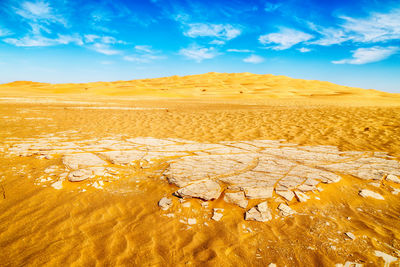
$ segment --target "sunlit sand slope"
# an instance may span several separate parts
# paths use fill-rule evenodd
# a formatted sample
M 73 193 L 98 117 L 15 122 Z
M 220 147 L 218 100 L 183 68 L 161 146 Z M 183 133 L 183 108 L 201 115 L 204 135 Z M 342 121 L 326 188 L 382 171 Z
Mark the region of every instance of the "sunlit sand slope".
M 393 103 L 400 101 L 400 94 L 392 94 L 379 91 L 337 85 L 329 82 L 311 80 L 293 79 L 285 76 L 259 75 L 248 73 L 206 73 L 208 74 L 185 76 L 174 76 L 162 78 L 126 81 L 85 83 L 75 84 L 52 84 L 21 81 L 0 85 L 0 95 L 22 95 L 31 94 L 35 95 L 58 94 L 67 94 L 123 96 L 130 96 L 143 97 L 148 96 L 155 97 L 207 99 L 211 98 L 248 99 L 287 99 L 296 100 L 324 99 L 332 101 L 342 100 L 353 101 L 357 100 Z
M 0 248 L 0 266 L 269 266 L 272 262 L 278 266 L 349 266 L 356 263 L 365 266 L 397 266 L 400 261 L 400 111 L 398 95 L 369 90 L 345 87 L 323 82 L 298 80 L 280 76 L 244 74 L 212 74 L 109 83 L 51 85 L 28 82 L 18 82 L 0 86 Z

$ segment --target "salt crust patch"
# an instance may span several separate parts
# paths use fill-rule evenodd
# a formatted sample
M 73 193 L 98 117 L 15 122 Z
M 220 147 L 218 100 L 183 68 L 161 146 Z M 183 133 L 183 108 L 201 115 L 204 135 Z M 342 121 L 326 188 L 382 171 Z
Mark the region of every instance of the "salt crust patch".
M 44 175 L 38 178 L 36 184 L 61 188 L 56 182 L 67 180 L 71 171 L 86 170 L 77 173 L 90 173 L 87 178 L 78 177 L 96 189 L 103 189 L 105 177 L 109 183 L 124 176 L 125 170 L 131 166 L 131 170 L 138 166 L 142 172 L 147 169 L 149 175 L 161 175 L 169 182 L 183 188 L 196 184 L 205 184 L 199 181 L 212 181 L 226 186 L 228 192 L 244 192 L 246 199 L 264 199 L 273 198 L 292 199 L 293 192 L 299 201 L 307 201 L 310 193 L 318 192 L 317 184 L 322 183 L 332 183 L 340 181 L 342 175 L 350 175 L 377 183 L 388 176 L 393 180 L 400 175 L 400 163 L 390 157 L 384 152 L 379 153 L 352 151 L 343 152 L 332 146 L 301 146 L 286 143 L 282 140 L 229 141 L 211 144 L 195 142 L 181 139 L 144 137 L 127 138 L 120 136 L 99 139 L 81 140 L 77 131 L 69 131 L 27 139 L 10 139 L 2 145 L 1 150 L 7 156 L 35 157 L 44 160 L 60 157 L 64 165 L 44 170 Z M 189 191 L 197 198 L 208 192 L 196 192 L 196 188 L 192 186 Z M 215 191 L 215 196 L 219 196 L 220 192 Z M 217 191 L 219 187 L 212 187 Z M 209 196 L 202 199 L 213 198 Z

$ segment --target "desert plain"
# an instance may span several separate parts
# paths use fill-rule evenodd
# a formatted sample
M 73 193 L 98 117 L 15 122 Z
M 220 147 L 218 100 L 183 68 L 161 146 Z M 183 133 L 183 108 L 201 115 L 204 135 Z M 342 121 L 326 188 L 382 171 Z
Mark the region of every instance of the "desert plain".
M 52 84 L 29 82 L 16 82 L 0 85 L 0 228 L 1 266 L 271 266 L 398 266 L 400 255 L 400 95 L 332 84 L 327 82 L 303 80 L 271 75 L 208 73 L 207 74 L 126 81 L 73 84 Z

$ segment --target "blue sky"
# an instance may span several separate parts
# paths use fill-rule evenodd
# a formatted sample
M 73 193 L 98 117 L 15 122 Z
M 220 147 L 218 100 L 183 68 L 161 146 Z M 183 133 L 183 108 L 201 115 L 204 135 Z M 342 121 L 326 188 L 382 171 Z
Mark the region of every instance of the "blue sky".
M 286 75 L 295 78 L 323 80 L 345 85 L 400 93 L 400 1 L 319 1 L 315 0 L 265 1 L 250 0 L 246 1 L 143 0 L 139 1 L 117 0 L 92 1 L 64 0 L 40 0 L 28 1 L 0 0 L 0 83 L 22 80 L 46 82 L 80 82 L 126 80 L 177 75 L 199 74 L 212 71 L 219 72 L 250 72 L 260 74 Z

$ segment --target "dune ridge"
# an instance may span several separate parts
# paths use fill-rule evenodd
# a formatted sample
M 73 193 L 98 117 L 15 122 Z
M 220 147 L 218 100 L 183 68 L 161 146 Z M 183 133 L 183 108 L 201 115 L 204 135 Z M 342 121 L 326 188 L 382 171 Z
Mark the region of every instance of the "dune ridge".
M 365 89 L 338 85 L 333 83 L 323 81 L 296 79 L 284 76 L 268 74 L 263 75 L 248 73 L 217 73 L 211 72 L 198 75 L 174 76 L 159 78 L 124 81 L 80 83 L 67 83 L 59 84 L 41 83 L 26 81 L 18 81 L 0 85 L 0 95 L 7 96 L 28 95 L 87 95 L 110 96 L 122 96 L 164 98 L 203 99 L 221 99 L 266 100 L 283 99 L 306 100 L 329 100 L 338 101 L 355 100 L 367 102 L 400 104 L 400 94 L 384 92 L 372 89 Z

